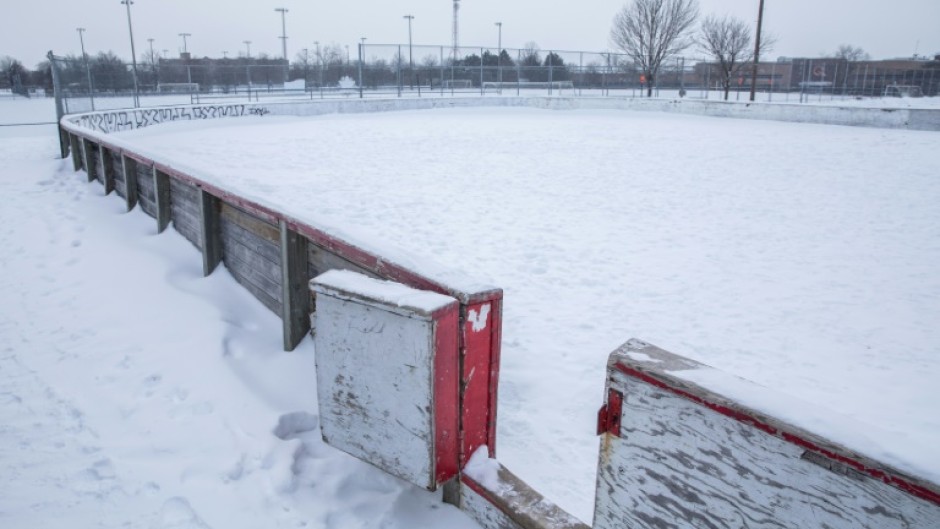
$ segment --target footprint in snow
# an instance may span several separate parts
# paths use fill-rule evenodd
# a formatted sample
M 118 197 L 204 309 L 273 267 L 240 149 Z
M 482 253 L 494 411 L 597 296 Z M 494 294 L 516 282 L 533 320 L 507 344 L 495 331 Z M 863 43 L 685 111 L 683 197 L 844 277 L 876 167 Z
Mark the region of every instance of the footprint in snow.
M 198 515 L 187 500 L 181 497 L 174 497 L 165 502 L 150 528 L 155 529 L 211 529 Z

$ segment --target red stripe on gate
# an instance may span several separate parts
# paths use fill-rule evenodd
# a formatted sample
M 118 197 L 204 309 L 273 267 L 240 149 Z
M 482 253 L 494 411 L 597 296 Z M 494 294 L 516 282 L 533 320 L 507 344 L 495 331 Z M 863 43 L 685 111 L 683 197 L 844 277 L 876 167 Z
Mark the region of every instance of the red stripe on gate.
M 459 468 L 459 349 L 458 337 L 459 317 L 459 305 L 454 302 L 446 312 L 434 316 L 436 323 L 434 361 L 435 478 L 437 483 L 443 483 L 457 475 Z
M 893 486 L 921 499 L 940 505 L 940 494 L 902 478 L 879 469 L 868 467 L 859 461 L 836 453 L 826 449 L 800 436 L 780 430 L 743 411 L 734 409 L 702 398 L 684 390 L 671 386 L 667 383 L 640 371 L 618 362 L 615 365 L 616 369 L 624 374 L 694 402 L 735 420 L 752 426 L 769 434 L 806 449 L 811 450 L 824 456 L 842 463 L 883 482 Z
M 494 374 L 498 376 L 498 350 L 494 350 L 494 339 L 498 340 L 499 331 L 498 326 L 500 318 L 496 315 L 500 305 L 496 302 L 485 302 L 468 305 L 462 331 L 463 347 L 461 382 L 462 393 L 461 398 L 461 469 L 467 463 L 474 452 L 481 446 L 488 446 L 490 450 L 490 457 L 495 457 L 495 380 Z

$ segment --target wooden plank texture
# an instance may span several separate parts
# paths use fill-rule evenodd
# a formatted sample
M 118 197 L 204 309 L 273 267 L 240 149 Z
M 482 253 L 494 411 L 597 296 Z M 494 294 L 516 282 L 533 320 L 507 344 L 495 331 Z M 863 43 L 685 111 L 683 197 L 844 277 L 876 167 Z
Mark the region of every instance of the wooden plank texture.
M 137 162 L 126 154 L 122 154 L 123 166 L 122 170 L 124 187 L 123 188 L 127 211 L 131 211 L 136 206 L 138 201 L 136 176 L 137 174 L 136 168 Z
M 84 155 L 83 150 L 81 147 L 81 143 L 78 136 L 70 133 L 69 136 L 70 150 L 72 158 L 74 172 L 78 172 L 82 167 L 82 159 Z
M 502 465 L 498 463 L 498 468 L 489 479 L 493 482 L 486 484 L 477 481 L 465 474 L 461 477 L 460 488 L 460 503 L 458 507 L 465 512 L 485 529 L 590 529 L 587 525 L 569 514 L 537 492 Z
M 102 175 L 105 194 L 108 195 L 113 192 L 115 187 L 114 152 L 110 149 L 102 146 Z
M 203 261 L 203 276 L 209 276 L 216 268 L 222 259 L 222 249 L 220 219 L 220 204 L 218 198 L 203 190 L 199 190 L 200 218 L 200 239 L 203 243 L 202 247 Z
M 435 337 L 441 318 L 450 318 L 455 329 L 458 305 L 455 299 L 384 282 L 374 281 L 357 274 L 330 272 L 310 283 L 316 294 L 315 333 L 317 388 L 323 438 L 327 443 L 413 484 L 431 490 L 454 475 L 442 476 L 437 473 L 440 437 L 436 436 L 435 405 L 435 355 L 446 355 L 453 364 L 452 377 L 456 375 L 457 353 L 456 339 L 446 350 L 437 350 Z M 411 296 L 429 296 L 435 305 L 433 309 L 420 309 L 380 299 L 372 294 L 372 288 L 396 288 L 395 300 L 415 299 Z M 367 285 L 364 289 L 335 287 L 330 278 L 354 276 L 358 285 Z M 450 457 L 456 459 L 457 439 L 455 435 L 448 438 Z M 456 460 L 449 464 L 456 473 Z M 452 428 L 457 428 L 455 415 Z
M 168 175 L 154 167 L 152 170 L 152 176 L 154 191 L 154 198 L 156 211 L 157 229 L 158 233 L 162 233 L 167 227 L 171 219 L 170 180 Z
M 292 351 L 306 335 L 310 327 L 310 299 L 308 287 L 307 268 L 307 240 L 288 227 L 286 221 L 280 221 L 280 253 L 282 297 L 282 304 L 283 346 L 286 351 Z
M 171 219 L 175 229 L 201 251 L 202 245 L 199 210 L 198 191 L 195 187 L 180 181 L 175 178 L 170 178 L 170 193 Z
M 690 382 L 690 372 L 708 371 L 710 381 L 715 370 L 634 340 L 610 356 L 608 388 L 623 394 L 620 435 L 602 433 L 594 524 L 595 529 L 622 528 L 673 528 L 700 527 L 736 529 L 742 527 L 860 529 L 940 529 L 940 506 L 888 483 L 896 476 L 929 492 L 934 487 L 851 452 L 810 433 L 754 411 L 714 391 Z
M 88 182 L 94 181 L 97 177 L 97 156 L 95 143 L 90 140 L 83 138 L 82 143 L 84 160 L 83 163 L 86 173 Z

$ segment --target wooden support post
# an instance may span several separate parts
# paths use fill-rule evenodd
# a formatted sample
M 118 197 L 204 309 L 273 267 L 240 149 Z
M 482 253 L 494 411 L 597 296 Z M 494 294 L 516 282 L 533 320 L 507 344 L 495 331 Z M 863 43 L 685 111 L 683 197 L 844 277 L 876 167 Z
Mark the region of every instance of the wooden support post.
M 204 276 L 209 276 L 222 260 L 222 245 L 220 233 L 220 206 L 218 198 L 204 190 L 199 189 L 200 199 L 199 203 L 201 220 L 200 224 L 201 232 Z
M 97 171 L 97 160 L 95 154 L 95 144 L 90 140 L 83 138 L 82 142 L 84 155 L 84 164 L 88 182 L 92 182 L 96 179 Z
M 70 147 L 73 163 L 74 172 L 78 172 L 81 168 L 82 164 L 81 162 L 81 158 L 83 155 L 82 151 L 80 147 L 79 140 L 77 136 L 73 134 L 69 133 L 69 139 Z
M 136 206 L 138 199 L 136 161 L 126 155 L 122 154 L 123 175 L 124 177 L 127 211 L 131 211 Z
M 115 181 L 113 163 L 113 154 L 111 150 L 106 148 L 101 148 L 101 156 L 103 171 L 102 175 L 103 177 L 103 183 L 105 191 L 105 195 L 109 195 L 114 189 L 115 185 Z
M 170 183 L 168 175 L 159 170 L 153 166 L 153 173 L 154 191 L 156 214 L 158 233 L 162 233 L 168 226 L 171 219 L 170 192 Z
M 310 328 L 310 298 L 307 281 L 308 252 L 307 245 L 307 239 L 288 227 L 287 223 L 283 220 L 279 220 L 282 282 L 282 314 L 284 350 L 291 351 L 300 343 Z

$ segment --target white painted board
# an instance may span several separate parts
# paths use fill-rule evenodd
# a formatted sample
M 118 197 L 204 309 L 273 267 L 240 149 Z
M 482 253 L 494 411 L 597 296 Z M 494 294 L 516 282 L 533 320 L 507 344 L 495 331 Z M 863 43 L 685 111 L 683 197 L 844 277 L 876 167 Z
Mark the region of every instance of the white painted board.
M 432 313 L 371 298 L 367 295 L 370 279 L 363 277 L 366 293 L 354 291 L 352 282 L 345 282 L 346 289 L 342 290 L 313 281 L 311 287 L 317 296 L 313 326 L 316 357 L 318 395 L 322 434 L 326 442 L 395 476 L 432 491 L 436 488 L 434 393 L 434 360 L 435 326 Z
M 742 409 L 677 378 L 681 394 L 670 389 L 669 369 L 711 369 L 652 348 L 643 348 L 643 354 L 632 351 L 611 358 L 611 367 L 618 362 L 641 364 L 647 381 L 610 367 L 607 387 L 623 394 L 620 434 L 602 433 L 594 521 L 594 529 L 633 528 L 739 528 L 743 527 L 861 529 L 940 529 L 940 506 L 786 439 L 790 432 L 806 440 L 802 433 L 765 417 L 750 414 L 776 434 L 702 404 L 719 402 L 736 413 Z M 661 372 L 651 367 L 662 361 Z

